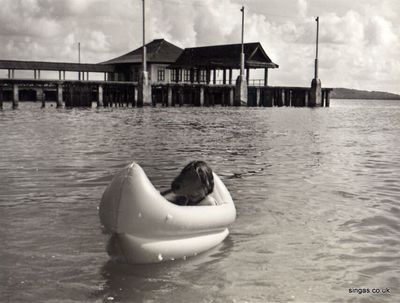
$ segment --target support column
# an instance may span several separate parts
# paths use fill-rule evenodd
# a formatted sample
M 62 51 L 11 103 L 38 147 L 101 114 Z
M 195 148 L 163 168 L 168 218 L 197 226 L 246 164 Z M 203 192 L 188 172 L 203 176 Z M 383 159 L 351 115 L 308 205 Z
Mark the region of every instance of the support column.
M 34 70 L 34 78 L 36 81 L 37 77 L 37 72 L 38 71 Z
M 264 86 L 268 86 L 268 68 L 265 68 L 264 71 Z
M 304 106 L 307 107 L 309 106 L 309 92 L 310 91 L 306 90 L 304 92 Z
M 60 72 L 59 70 L 59 80 L 62 80 L 61 70 Z
M 204 106 L 204 88 L 202 85 L 200 88 L 200 106 Z
M 228 106 L 232 106 L 234 103 L 234 90 L 235 89 L 231 88 L 229 90 L 229 95 Z
M 244 67 L 245 57 L 243 51 L 241 54 L 241 72 L 236 81 L 235 91 L 234 106 L 239 106 L 243 104 L 248 104 L 248 82 L 247 82 L 245 77 L 244 76 Z
M 1 85 L 0 87 L 0 110 L 4 109 L 3 108 L 3 89 Z
M 36 89 L 36 101 L 42 102 L 41 103 L 41 107 L 44 108 L 45 106 L 44 92 L 43 87 L 40 87 Z
M 106 83 L 107 79 L 107 73 L 104 73 L 104 80 Z
M 11 69 L 8 69 L 8 79 L 11 79 Z
M 258 86 L 256 89 L 256 106 L 260 106 L 260 92 L 261 94 L 260 89 Z
M 139 82 L 138 93 L 138 99 L 137 106 L 150 106 L 152 102 L 151 93 L 151 85 L 149 82 L 148 76 L 148 72 L 147 71 L 143 71 L 140 78 Z
M 86 75 L 86 80 L 90 81 L 89 80 L 89 72 L 87 72 Z
M 183 88 L 179 88 L 178 93 L 178 97 L 179 105 L 180 107 L 184 105 L 184 93 Z
M 13 106 L 12 104 L 13 109 L 17 109 L 19 104 L 19 88 L 17 84 L 13 84 Z
M 103 97 L 103 91 L 104 93 L 103 85 L 99 84 L 98 87 L 98 98 L 97 107 L 102 107 L 104 106 Z
M 63 74 L 63 80 L 67 79 L 66 78 L 66 71 L 64 69 Z
M 331 91 L 327 90 L 326 93 L 326 101 L 325 103 L 326 107 L 330 107 L 330 95 Z
M 229 80 L 228 84 L 231 85 L 232 85 L 232 70 L 230 67 L 229 72 L 229 79 L 228 82 Z
M 213 84 L 215 85 L 217 83 L 216 78 L 216 70 L 214 67 L 213 72 Z
M 317 107 L 321 106 L 321 96 L 322 98 L 321 89 L 321 83 L 320 79 L 315 79 L 315 77 L 312 81 L 311 85 L 309 102 L 309 106 L 312 107 Z
M 38 70 L 38 79 L 41 79 L 41 72 L 42 71 Z M 13 74 L 13 79 L 14 77 L 14 72 Z
M 246 70 L 246 80 L 247 84 L 249 84 L 250 74 L 250 70 L 248 67 Z
M 286 94 L 285 89 L 282 89 L 280 92 L 280 100 L 278 102 L 279 104 L 284 105 L 285 105 L 286 99 Z
M 173 92 L 172 91 L 172 86 L 168 86 L 167 96 L 167 100 L 166 105 L 167 107 L 172 105 Z

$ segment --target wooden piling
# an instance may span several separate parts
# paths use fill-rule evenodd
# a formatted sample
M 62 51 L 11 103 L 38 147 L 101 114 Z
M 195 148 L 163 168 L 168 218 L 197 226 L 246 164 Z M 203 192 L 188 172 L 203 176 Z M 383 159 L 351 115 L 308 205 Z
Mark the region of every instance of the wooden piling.
M 179 88 L 178 97 L 179 106 L 182 107 L 184 104 L 184 100 L 183 89 L 181 88 Z
M 326 93 L 326 100 L 325 105 L 326 107 L 330 107 L 330 95 L 331 91 L 329 90 L 327 90 Z
M 168 107 L 172 105 L 172 99 L 173 95 L 172 88 L 169 84 L 167 88 L 167 93 L 166 106 Z
M 103 93 L 104 93 L 103 89 L 103 85 L 99 84 L 98 87 L 97 93 L 98 91 L 97 107 L 100 108 L 104 106 L 103 97 Z
M 4 87 L 0 86 L 0 110 L 4 109 L 3 108 L 3 97 L 4 99 L 3 94 L 3 88 Z
M 17 109 L 19 105 L 19 88 L 17 84 L 13 84 L 13 98 L 12 105 L 13 109 Z
M 232 106 L 234 102 L 234 88 L 231 87 L 229 90 L 229 101 L 228 106 Z M 231 73 L 230 74 L 231 76 Z
M 41 108 L 45 108 L 45 97 L 44 88 L 42 87 L 37 89 L 37 98 L 40 102 L 41 100 Z
M 62 83 L 58 83 L 57 86 L 57 103 L 56 107 L 59 108 L 63 106 L 63 85 Z
M 268 90 L 270 97 L 271 103 L 271 107 L 277 106 L 276 105 L 276 100 L 274 96 L 274 94 L 272 90 Z
M 309 106 L 309 92 L 308 90 L 304 90 L 304 106 L 307 107 Z
M 260 104 L 260 103 L 261 98 L 260 100 L 261 95 L 260 97 L 261 91 L 260 93 L 260 88 L 256 88 L 256 106 L 258 106 L 259 108 Z
M 200 86 L 199 91 L 199 104 L 200 106 L 204 106 L 205 101 L 204 92 L 204 86 Z

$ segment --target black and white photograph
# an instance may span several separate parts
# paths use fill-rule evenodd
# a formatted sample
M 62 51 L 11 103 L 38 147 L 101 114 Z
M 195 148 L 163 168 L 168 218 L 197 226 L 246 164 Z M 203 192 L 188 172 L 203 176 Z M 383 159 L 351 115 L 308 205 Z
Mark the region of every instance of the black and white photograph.
M 389 0 L 0 0 L 0 302 L 9 303 L 170 303 L 340 303 L 400 303 L 400 1 Z

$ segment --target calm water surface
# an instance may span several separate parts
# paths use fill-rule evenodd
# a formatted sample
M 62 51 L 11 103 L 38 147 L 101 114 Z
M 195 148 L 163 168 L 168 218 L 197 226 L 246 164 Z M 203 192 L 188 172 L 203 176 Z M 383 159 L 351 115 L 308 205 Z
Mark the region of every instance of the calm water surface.
M 400 101 L 345 101 L 333 100 L 331 109 L 287 108 L 190 108 L 58 110 L 49 107 L 41 111 L 40 104 L 20 104 L 20 109 L 13 112 L 7 102 L 0 118 L 0 302 L 361 302 L 400 302 Z M 194 159 L 205 159 L 222 178 L 235 200 L 238 214 L 229 237 L 215 249 L 186 260 L 146 266 L 137 266 L 111 263 L 105 251 L 108 237 L 102 233 L 97 209 L 101 195 L 114 174 L 132 160 L 139 162 L 157 187 L 164 189 L 185 164 Z M 391 294 L 349 294 L 349 288 L 390 288 Z

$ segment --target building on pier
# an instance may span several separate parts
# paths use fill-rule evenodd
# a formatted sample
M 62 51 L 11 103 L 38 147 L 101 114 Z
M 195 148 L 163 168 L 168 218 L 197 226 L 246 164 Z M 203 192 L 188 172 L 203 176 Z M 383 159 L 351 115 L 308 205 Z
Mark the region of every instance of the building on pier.
M 170 72 L 166 67 L 175 62 L 178 57 L 179 57 L 183 50 L 179 47 L 163 39 L 156 39 L 146 45 L 147 53 L 147 67 L 151 83 L 167 83 L 171 81 Z M 121 56 L 102 63 L 101 64 L 112 68 L 113 72 L 108 74 L 111 81 L 125 81 L 138 82 L 140 74 L 142 71 L 142 62 L 143 46 L 128 53 Z
M 172 82 L 178 82 L 224 84 L 232 84 L 232 71 L 240 69 L 240 64 L 241 44 L 231 44 L 227 45 L 222 45 L 186 48 L 173 64 L 168 67 L 172 70 Z M 280 67 L 270 59 L 263 48 L 261 43 L 244 43 L 245 65 L 247 82 L 249 85 L 250 69 L 264 69 L 264 74 L 263 85 L 268 86 L 268 69 Z M 222 71 L 222 79 L 218 80 L 217 71 Z

